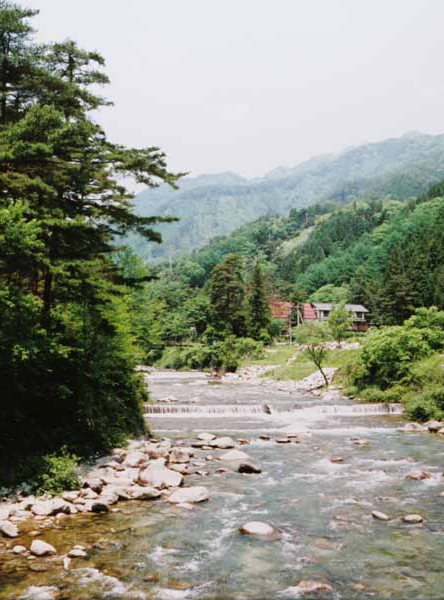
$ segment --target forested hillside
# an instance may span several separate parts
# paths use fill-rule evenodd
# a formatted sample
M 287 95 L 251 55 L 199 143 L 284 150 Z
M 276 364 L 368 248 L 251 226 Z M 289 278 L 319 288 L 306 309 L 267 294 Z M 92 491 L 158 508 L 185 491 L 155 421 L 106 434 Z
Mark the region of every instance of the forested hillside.
M 344 203 L 357 199 L 377 199 L 386 197 L 405 200 L 423 194 L 432 185 L 444 177 L 444 136 L 434 136 L 412 133 L 399 138 L 349 149 L 338 155 L 317 157 L 293 168 L 278 168 L 264 177 L 249 180 L 231 173 L 182 179 L 178 192 L 166 186 L 144 191 L 136 199 L 137 212 L 142 215 L 157 214 L 172 217 L 179 217 L 179 221 L 171 225 L 159 227 L 165 243 L 160 246 L 147 245 L 137 236 L 130 236 L 130 244 L 143 259 L 156 260 L 183 255 L 204 246 L 215 237 L 229 233 L 240 226 L 253 221 L 261 216 L 270 214 L 285 215 L 293 208 L 301 208 L 317 202 L 328 201 Z

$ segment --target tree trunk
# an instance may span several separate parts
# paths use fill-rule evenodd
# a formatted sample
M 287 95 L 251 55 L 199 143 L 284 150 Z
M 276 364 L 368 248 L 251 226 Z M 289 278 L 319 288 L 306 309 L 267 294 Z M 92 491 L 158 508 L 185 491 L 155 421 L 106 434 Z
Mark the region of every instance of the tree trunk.
M 43 322 L 48 322 L 50 317 L 50 313 L 52 305 L 52 293 L 53 275 L 49 270 L 44 277 L 43 303 Z

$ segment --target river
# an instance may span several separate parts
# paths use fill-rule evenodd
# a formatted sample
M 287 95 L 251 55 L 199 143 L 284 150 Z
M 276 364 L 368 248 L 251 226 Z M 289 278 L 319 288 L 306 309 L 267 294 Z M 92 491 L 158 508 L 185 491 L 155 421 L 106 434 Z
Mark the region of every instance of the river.
M 56 560 L 49 570 L 29 570 L 32 562 L 3 553 L 1 598 L 16 599 L 30 585 L 57 586 L 57 598 L 77 600 L 103 598 L 203 599 L 288 599 L 298 597 L 295 587 L 302 579 L 328 583 L 334 589 L 321 597 L 340 599 L 438 600 L 444 597 L 444 519 L 443 439 L 433 434 L 400 432 L 403 417 L 381 406 L 355 405 L 349 400 L 326 401 L 250 383 L 212 384 L 204 374 L 160 373 L 150 376 L 151 405 L 148 417 L 155 436 L 184 440 L 187 447 L 199 432 L 209 432 L 247 441 L 241 448 L 263 472 L 255 475 L 240 474 L 230 467 L 227 473 L 216 472 L 227 465 L 215 460 L 223 451 L 196 450 L 194 469 L 200 472 L 187 477 L 187 485 L 205 485 L 210 493 L 209 501 L 195 506 L 192 510 L 171 506 L 162 501 L 120 503 L 120 512 L 103 515 L 79 515 L 65 520 L 46 534 L 44 538 L 62 551 L 79 543 L 88 548 L 89 558 L 70 571 L 64 573 Z M 278 538 L 270 540 L 241 535 L 237 529 L 248 521 L 264 521 L 280 531 Z M 406 481 L 405 475 L 414 469 L 428 469 L 432 477 L 422 481 Z M 417 512 L 425 518 L 421 525 L 407 525 L 400 517 Z M 386 523 L 371 517 L 374 509 L 386 513 L 391 519 Z M 289 443 L 277 443 L 275 439 L 291 433 L 299 436 Z M 107 588 L 97 573 L 114 578 Z M 75 571 L 83 567 L 99 571 L 83 571 L 83 580 Z

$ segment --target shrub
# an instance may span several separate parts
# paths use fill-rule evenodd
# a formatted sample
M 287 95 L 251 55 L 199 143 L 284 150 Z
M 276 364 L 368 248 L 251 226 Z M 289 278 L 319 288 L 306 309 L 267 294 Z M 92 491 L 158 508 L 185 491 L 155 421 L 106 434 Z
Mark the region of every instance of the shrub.
M 436 419 L 440 420 L 444 418 L 444 388 L 436 388 L 434 389 L 428 389 L 419 394 L 412 393 L 412 395 L 406 400 L 406 413 L 409 418 L 418 421 L 426 421 L 432 419 Z
M 425 333 L 419 329 L 400 326 L 391 326 L 372 331 L 368 334 L 356 365 L 352 368 L 350 374 L 352 382 L 362 388 L 369 384 L 378 386 L 384 389 L 406 377 L 414 361 L 421 359 L 429 355 L 432 351 L 427 341 Z
M 57 495 L 65 491 L 73 490 L 78 488 L 80 484 L 80 479 L 78 473 L 78 456 L 68 452 L 66 448 L 62 448 L 60 452 L 41 456 L 35 456 L 30 458 L 27 463 L 26 470 L 20 473 L 20 478 L 28 480 L 32 488 L 41 494 Z

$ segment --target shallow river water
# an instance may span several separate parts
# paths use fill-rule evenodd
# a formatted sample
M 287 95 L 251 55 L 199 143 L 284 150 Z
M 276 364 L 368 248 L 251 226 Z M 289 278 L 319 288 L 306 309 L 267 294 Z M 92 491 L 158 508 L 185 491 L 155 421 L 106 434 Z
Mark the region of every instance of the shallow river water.
M 223 464 L 215 459 L 194 467 L 210 474 L 187 476 L 186 485 L 204 485 L 210 490 L 210 500 L 189 510 L 158 502 L 120 503 L 120 513 L 104 515 L 83 515 L 70 517 L 43 536 L 62 553 L 76 544 L 88 546 L 89 560 L 75 563 L 73 572 L 64 572 L 57 560 L 47 571 L 30 570 L 30 561 L 2 552 L 0 598 L 18 598 L 29 585 L 57 586 L 60 598 L 78 599 L 143 597 L 157 599 L 286 599 L 297 597 L 293 588 L 303 579 L 327 582 L 334 590 L 324 598 L 351 599 L 438 600 L 444 598 L 444 514 L 443 439 L 431 434 L 402 433 L 397 428 L 403 423 L 401 415 L 382 413 L 385 407 L 356 405 L 344 400 L 327 402 L 254 384 L 211 384 L 203 374 L 157 373 L 150 378 L 151 398 L 157 403 L 149 409 L 149 421 L 155 436 L 190 441 L 201 431 L 247 439 L 251 444 L 241 447 L 263 471 L 258 475 L 242 475 L 232 470 L 224 474 L 215 474 Z M 239 535 L 238 528 L 248 521 L 263 521 L 278 529 L 282 535 L 273 541 Z M 75 569 L 94 568 L 122 582 L 104 588 L 94 571 L 84 571 L 81 579 Z M 427 468 L 433 476 L 425 481 L 407 481 L 404 474 L 416 468 Z M 407 525 L 400 520 L 403 515 L 419 512 L 425 518 L 422 525 Z M 279 444 L 274 440 L 285 433 L 299 432 L 300 443 Z M 196 450 L 195 460 L 204 460 L 209 453 L 216 459 L 223 451 Z M 388 523 L 372 518 L 373 510 L 383 511 L 392 518 Z M 340 456 L 344 462 L 334 463 L 329 459 Z M 263 434 L 270 435 L 270 441 L 258 439 Z M 170 396 L 170 403 L 157 402 Z M 366 442 L 358 445 L 355 438 Z

